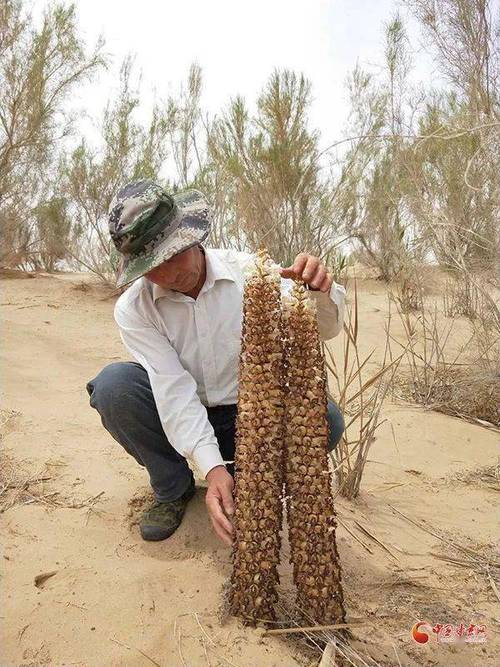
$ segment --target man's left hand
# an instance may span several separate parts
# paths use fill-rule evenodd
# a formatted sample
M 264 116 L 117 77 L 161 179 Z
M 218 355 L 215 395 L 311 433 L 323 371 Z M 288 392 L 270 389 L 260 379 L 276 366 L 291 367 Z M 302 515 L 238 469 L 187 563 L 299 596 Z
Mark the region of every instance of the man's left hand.
M 308 285 L 311 289 L 327 293 L 329 292 L 333 282 L 333 276 L 321 262 L 318 257 L 303 253 L 297 255 L 292 266 L 280 270 L 282 278 L 289 278 L 301 280 Z

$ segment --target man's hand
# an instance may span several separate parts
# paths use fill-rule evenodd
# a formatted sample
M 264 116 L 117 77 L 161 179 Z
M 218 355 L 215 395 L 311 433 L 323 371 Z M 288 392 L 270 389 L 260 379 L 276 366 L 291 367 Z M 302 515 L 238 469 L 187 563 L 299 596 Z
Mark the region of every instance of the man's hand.
M 206 495 L 206 503 L 210 518 L 215 532 L 228 546 L 232 546 L 233 527 L 229 518 L 234 512 L 233 492 L 234 482 L 232 477 L 227 471 L 225 466 L 216 466 L 209 471 L 206 476 L 208 483 L 208 489 Z
M 327 293 L 329 292 L 333 282 L 333 275 L 329 273 L 318 257 L 300 252 L 296 257 L 292 266 L 280 270 L 282 278 L 289 278 L 303 280 L 311 289 Z

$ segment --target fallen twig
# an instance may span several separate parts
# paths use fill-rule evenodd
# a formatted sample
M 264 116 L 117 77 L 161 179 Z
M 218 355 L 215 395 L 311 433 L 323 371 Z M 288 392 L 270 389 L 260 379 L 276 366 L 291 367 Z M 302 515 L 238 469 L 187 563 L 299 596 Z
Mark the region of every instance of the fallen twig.
M 377 493 L 387 491 L 403 486 L 408 485 L 407 481 L 406 483 L 384 483 L 384 485 L 380 487 L 377 487 L 376 490 Z
M 193 612 L 193 615 L 202 633 L 207 640 L 214 646 L 216 646 L 216 645 L 213 639 L 207 633 L 199 620 L 197 612 Z
M 346 663 L 354 667 L 357 665 L 365 667 L 370 667 L 359 653 L 338 635 L 334 636 L 323 630 L 323 636 L 320 636 L 319 641 L 328 641 L 335 640 L 337 653 L 344 659 Z M 322 655 L 323 647 L 318 644 L 315 638 L 315 633 L 308 632 L 306 627 L 301 629 L 309 643 L 313 644 Z M 299 624 L 293 618 L 288 610 L 283 607 L 283 605 L 279 605 L 282 612 L 289 618 L 290 622 L 295 623 L 294 627 L 299 627 Z M 315 621 L 303 610 L 297 606 L 297 608 L 303 616 L 313 622 Z M 380 667 L 378 663 L 374 663 L 373 667 Z M 319 626 L 313 626 L 315 629 Z
M 356 520 L 354 522 L 358 527 L 361 530 L 369 537 L 373 540 L 383 549 L 391 556 L 397 560 L 400 559 L 383 543 L 371 533 L 370 533 L 366 527 Z
M 491 587 L 497 598 L 500 603 L 500 594 L 497 586 L 489 571 L 489 569 L 488 568 L 486 572 Z
M 23 627 L 18 634 L 18 641 L 20 642 L 24 633 L 26 630 L 30 625 L 29 623 L 24 626 Z
M 45 504 L 47 504 L 44 499 L 49 498 L 59 494 L 55 491 L 39 496 L 34 496 L 32 495 L 31 499 L 30 499 L 20 504 L 22 505 L 26 505 L 41 501 Z
M 390 505 L 388 506 L 395 512 L 411 523 L 425 532 L 442 541 L 456 549 L 463 552 L 472 557 L 479 560 L 484 561 L 486 560 L 488 565 L 492 565 L 500 568 L 500 561 L 491 561 L 487 559 L 479 552 L 472 550 L 444 537 L 438 533 L 422 525 L 406 515 L 404 513 Z
M 320 632 L 328 630 L 335 630 L 348 628 L 366 624 L 368 621 L 353 621 L 355 622 L 337 624 L 323 625 L 309 626 L 303 627 L 299 626 L 295 627 L 266 630 L 263 634 L 265 636 L 275 635 L 292 634 L 310 632 Z
M 85 525 L 88 525 L 88 520 L 89 522 L 90 515 L 94 508 L 94 506 L 97 501 L 104 493 L 104 491 L 101 491 L 101 492 L 88 501 L 88 506 L 86 516 Z
M 179 626 L 179 629 L 177 641 L 178 651 L 180 659 L 181 659 L 182 667 L 187 667 L 182 651 L 182 630 Z
M 399 667 L 402 667 L 397 650 L 395 644 L 392 642 L 391 641 L 393 648 L 394 652 L 398 661 L 398 663 Z
M 472 567 L 472 563 L 469 561 L 465 561 L 452 558 L 433 552 L 430 552 L 432 556 L 440 560 L 448 562 L 457 565 L 465 567 L 470 568 Z
M 139 648 L 130 646 L 120 641 L 110 637 L 109 639 L 113 642 L 128 649 L 129 650 L 134 650 L 138 652 L 151 662 L 153 664 L 157 666 L 155 667 L 162 667 L 161 665 Z
M 337 517 L 338 522 L 358 543 L 362 545 L 364 549 L 366 549 L 369 553 L 373 555 L 374 552 L 352 531 L 350 529 L 341 519 Z
M 206 645 L 204 639 L 202 638 L 201 640 L 204 651 L 204 652 L 208 667 L 211 667 L 211 663 L 209 658 Z

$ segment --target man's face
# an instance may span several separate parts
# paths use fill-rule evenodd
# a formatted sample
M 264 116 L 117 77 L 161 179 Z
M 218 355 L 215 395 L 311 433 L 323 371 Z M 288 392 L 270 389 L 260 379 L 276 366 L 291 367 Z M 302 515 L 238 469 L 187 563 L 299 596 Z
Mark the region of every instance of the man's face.
M 198 245 L 174 256 L 149 272 L 144 276 L 150 281 L 165 289 L 169 289 L 183 293 L 187 293 L 194 289 L 200 280 L 203 269 L 203 261 L 204 257 Z

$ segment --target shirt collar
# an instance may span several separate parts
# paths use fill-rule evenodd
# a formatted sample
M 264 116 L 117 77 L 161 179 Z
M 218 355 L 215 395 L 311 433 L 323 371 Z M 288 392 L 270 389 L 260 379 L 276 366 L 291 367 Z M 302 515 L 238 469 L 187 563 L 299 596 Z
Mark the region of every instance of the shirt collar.
M 206 263 L 206 280 L 200 292 L 200 295 L 212 288 L 216 281 L 223 280 L 229 280 L 235 282 L 235 278 L 226 262 L 212 249 L 204 248 Z M 167 297 L 173 301 L 182 301 L 191 300 L 191 298 L 181 293 L 168 289 L 163 288 L 151 282 L 152 286 L 152 294 L 154 302 L 161 297 Z

